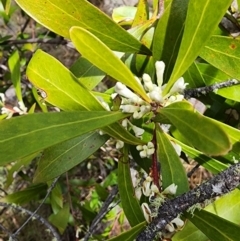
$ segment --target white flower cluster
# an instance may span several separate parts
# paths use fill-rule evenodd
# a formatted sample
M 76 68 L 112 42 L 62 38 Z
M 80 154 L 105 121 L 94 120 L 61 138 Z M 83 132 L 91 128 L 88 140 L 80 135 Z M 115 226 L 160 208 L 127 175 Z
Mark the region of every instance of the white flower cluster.
M 145 157 L 149 158 L 155 151 L 154 144 L 152 142 L 148 142 L 147 145 L 139 145 L 135 148 L 139 151 L 140 151 L 139 153 L 141 158 L 145 158 Z
M 184 79 L 182 77 L 177 80 L 167 95 L 163 96 L 162 93 L 166 85 L 162 85 L 163 83 L 163 76 L 165 68 L 165 65 L 163 61 L 158 61 L 155 63 L 157 80 L 157 85 L 152 83 L 151 77 L 147 74 L 143 74 L 142 78 L 143 82 L 143 86 L 151 100 L 163 106 L 166 106 L 174 102 L 183 100 L 184 96 L 181 94 L 186 87 L 187 83 L 184 83 Z M 151 111 L 151 105 L 142 99 L 134 93 L 123 84 L 118 81 L 115 86 L 115 92 L 112 96 L 113 100 L 118 93 L 122 98 L 122 103 L 121 101 L 120 109 L 125 113 L 133 113 L 133 118 L 138 119 L 142 117 L 145 114 Z M 139 79 L 136 78 L 140 84 L 141 83 Z
M 20 115 L 27 114 L 27 109 L 22 101 L 20 101 L 18 102 L 18 106 L 15 106 L 11 108 L 7 108 L 5 104 L 6 98 L 5 100 L 5 95 L 2 93 L 0 93 L 0 100 L 1 114 L 7 114 L 7 118 L 5 119 L 10 119 L 13 115 L 14 113 L 18 113 Z

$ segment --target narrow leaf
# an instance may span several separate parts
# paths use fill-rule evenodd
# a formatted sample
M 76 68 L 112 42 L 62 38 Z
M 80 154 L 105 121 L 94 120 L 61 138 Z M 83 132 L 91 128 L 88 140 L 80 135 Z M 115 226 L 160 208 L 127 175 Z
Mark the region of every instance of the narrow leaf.
M 118 182 L 119 192 L 123 209 L 126 216 L 129 222 L 132 227 L 137 225 L 142 222 L 145 221 L 141 208 L 137 199 L 136 199 L 134 190 L 131 177 L 129 160 L 128 153 L 128 148 L 125 146 L 123 149 L 123 155 L 120 159 L 118 163 Z
M 161 109 L 160 108 L 160 113 L 168 118 L 171 122 L 187 140 L 190 143 L 196 148 L 206 154 L 211 155 L 224 155 L 230 150 L 232 146 L 228 136 L 224 130 L 214 121 L 212 119 L 202 115 L 193 109 L 192 105 L 188 102 L 176 102 L 166 107 Z
M 178 56 L 174 68 L 167 86 L 164 91 L 166 94 L 170 89 L 171 87 L 178 78 L 181 77 L 188 68 L 193 62 L 199 54 L 202 48 L 211 36 L 221 20 L 221 19 L 226 12 L 232 1 L 232 0 L 221 1 L 217 0 L 203 0 L 199 1 L 189 1 L 188 9 L 187 14 L 184 32 Z M 215 11 L 216 8 L 219 11 Z M 198 10 L 201 9 L 201 11 Z M 209 14 L 214 13 L 215 14 Z
M 27 75 L 30 81 L 39 89 L 44 91 L 46 96 L 44 100 L 54 105 L 57 101 L 57 105 L 60 109 L 77 110 L 103 110 L 103 108 L 93 95 L 93 94 L 80 84 L 78 80 L 67 68 L 63 66 L 60 62 L 50 55 L 40 50 L 37 50 L 30 62 L 27 69 Z M 50 70 L 49 67 L 50 65 L 54 71 Z
M 42 157 L 38 163 L 38 167 L 35 173 L 34 182 L 45 182 L 50 180 L 60 175 L 69 170 L 83 161 L 93 153 L 106 142 L 110 138 L 106 135 L 101 136 L 96 132 L 91 132 L 93 133 L 88 133 L 80 136 L 76 138 L 69 140 L 48 148 L 44 151 Z
M 204 210 L 200 210 L 202 211 L 196 211 L 194 212 L 194 216 L 192 219 L 190 215 L 188 217 L 193 224 L 199 229 L 212 241 L 224 241 L 228 240 L 230 241 L 234 240 L 238 240 L 240 235 L 240 230 L 239 226 L 229 221 L 211 213 Z
M 11 74 L 11 80 L 15 89 L 16 93 L 16 95 L 19 101 L 22 101 L 21 81 L 20 66 L 20 60 L 19 53 L 16 49 L 11 55 L 8 60 L 8 63 Z
M 157 150 L 158 158 L 161 164 L 162 180 L 163 189 L 164 189 L 173 183 L 178 186 L 176 194 L 178 195 L 188 191 L 189 187 L 186 172 L 181 162 L 179 157 L 176 152 L 173 146 L 165 134 L 160 128 L 161 127 L 157 127 L 156 138 L 157 136 Z
M 165 6 L 164 13 L 158 22 L 155 32 L 153 42 L 153 55 L 154 61 L 162 60 L 166 64 L 166 68 L 164 74 L 164 80 L 168 80 L 170 76 L 177 58 L 180 45 L 183 33 L 185 21 L 187 13 L 187 9 L 189 0 L 173 0 L 171 1 L 164 1 Z
M 100 39 L 110 48 L 117 51 L 126 52 L 142 52 L 146 54 L 150 54 L 150 50 L 149 50 L 137 40 L 129 34 L 123 29 L 115 23 L 107 16 L 97 8 L 85 0 L 71 2 L 73 1 L 66 0 L 37 0 L 33 1 L 25 0 L 16 0 L 17 4 L 34 19 L 41 24 L 52 31 L 64 37 L 69 38 L 69 32 L 70 28 L 74 26 L 78 26 L 88 30 L 95 35 Z
M 135 26 L 140 24 L 146 21 L 147 20 L 148 20 L 149 9 L 148 8 L 148 4 L 147 0 L 139 0 L 138 2 L 137 11 L 134 18 L 132 25 L 132 27 L 136 27 Z
M 150 102 L 150 100 L 143 88 L 141 84 L 136 80 L 131 72 L 117 56 L 102 42 L 92 34 L 88 31 L 82 28 L 78 27 L 72 27 L 70 31 L 70 37 L 78 51 L 87 59 L 100 69 L 117 80 L 121 82 L 131 88 L 140 95 L 146 100 Z
M 240 39 L 226 36 L 220 36 L 214 35 L 216 36 L 212 36 L 202 49 L 199 56 L 215 67 L 219 69 L 228 75 L 234 78 L 239 79 L 240 79 L 240 70 L 239 72 L 238 67 L 240 64 Z
M 8 120 L 2 120 L 0 127 L 0 149 L 1 157 L 0 164 L 3 165 L 24 157 L 38 151 L 61 142 L 97 129 L 117 121 L 127 116 L 126 115 L 116 112 L 98 111 L 100 112 L 71 112 L 49 113 L 30 114 L 25 116 L 16 117 Z
M 91 63 L 86 59 L 82 57 L 81 57 L 71 66 L 70 71 L 78 78 L 79 82 L 89 90 L 91 90 L 99 84 L 104 77 L 105 75 L 106 74 Z

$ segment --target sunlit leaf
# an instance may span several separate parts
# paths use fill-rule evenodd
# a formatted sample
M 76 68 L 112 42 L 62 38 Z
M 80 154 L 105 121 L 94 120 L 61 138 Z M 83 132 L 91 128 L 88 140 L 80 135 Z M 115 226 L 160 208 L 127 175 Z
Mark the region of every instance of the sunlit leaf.
M 187 191 L 188 191 L 188 181 L 187 177 L 186 172 L 181 162 L 179 157 L 176 152 L 173 146 L 163 131 L 158 127 L 157 130 L 156 134 L 157 140 L 157 152 L 159 161 L 161 165 L 162 179 L 163 190 L 164 189 L 166 188 L 173 183 L 178 186 L 176 194 L 181 194 Z
M 164 76 L 165 80 L 168 80 L 170 76 L 177 58 L 180 45 L 183 33 L 187 10 L 189 0 L 174 0 L 170 1 L 164 1 L 165 7 L 164 12 L 158 22 L 154 36 L 153 43 L 153 55 L 154 61 L 163 60 L 166 65 Z
M 217 124 L 218 122 L 212 120 L 212 119 L 202 115 L 193 109 L 192 105 L 188 102 L 176 102 L 166 107 L 159 110 L 160 113 L 168 118 L 171 122 L 179 131 L 184 137 L 190 143 L 196 148 L 206 154 L 213 155 L 224 155 L 230 150 L 232 146 L 228 136 L 226 132 Z
M 175 81 L 184 74 L 184 73 L 193 62 L 199 54 L 203 46 L 204 46 L 211 36 L 221 20 L 221 19 L 230 5 L 232 0 L 221 1 L 215 0 L 203 0 L 201 1 L 189 1 L 187 15 L 186 19 L 184 32 L 177 59 L 172 73 L 169 81 L 164 91 L 166 93 L 168 92 Z
M 109 137 L 106 135 L 101 136 L 96 132 L 91 132 L 93 133 L 88 133 L 80 136 L 76 138 L 63 142 L 54 146 L 50 147 L 44 151 L 42 156 L 38 163 L 38 167 L 35 173 L 34 182 L 45 182 L 54 178 L 64 173 L 83 161 L 94 152 L 107 141 Z
M 139 0 L 138 2 L 137 11 L 134 18 L 132 25 L 132 27 L 133 27 L 142 23 L 146 21 L 147 20 L 148 20 L 149 9 L 148 8 L 148 4 L 147 0 Z
M 189 214 L 190 221 L 199 229 L 212 241 L 219 241 L 234 240 L 234 241 L 239 239 L 240 231 L 240 230 L 239 226 L 229 221 L 211 213 L 203 210 L 199 211 L 195 211 L 193 219 Z
M 142 52 L 148 55 L 150 52 L 147 48 L 123 29 L 115 23 L 107 16 L 97 8 L 85 0 L 78 1 L 54 0 L 37 0 L 33 1 L 23 0 L 17 0 L 17 2 L 22 9 L 28 13 L 31 17 L 44 26 L 54 32 L 64 37 L 69 38 L 69 32 L 70 28 L 74 26 L 78 26 L 88 30 L 95 35 L 100 39 L 110 48 L 117 51 L 128 52 Z
M 45 113 L 31 114 L 1 121 L 0 130 L 0 151 L 1 155 L 0 164 L 3 165 L 24 157 L 33 153 L 75 137 L 100 128 L 110 124 L 125 117 L 125 114 L 117 112 L 109 112 L 105 111 L 91 112 L 88 111 L 84 112 L 71 112 L 49 113 Z
M 135 196 L 135 192 L 133 187 L 131 175 L 130 171 L 130 167 L 128 153 L 128 148 L 124 146 L 123 151 L 123 156 L 119 159 L 118 166 L 118 184 L 121 201 L 124 212 L 129 222 L 132 227 L 137 225 L 145 220 L 139 203 Z
M 137 10 L 137 8 L 132 6 L 121 6 L 113 9 L 112 18 L 115 22 L 122 26 L 127 25 L 131 25 L 132 23 Z
M 82 57 L 81 57 L 71 66 L 70 70 L 78 79 L 80 83 L 88 89 L 91 90 L 99 84 L 104 77 L 105 75 L 106 74 L 91 63 L 86 59 Z
M 70 37 L 78 51 L 87 59 L 100 69 L 105 72 L 112 77 L 126 85 L 132 89 L 141 96 L 148 101 L 150 100 L 143 88 L 141 84 L 136 80 L 131 72 L 124 64 L 107 46 L 88 31 L 82 28 L 77 27 L 73 27 L 70 31 Z

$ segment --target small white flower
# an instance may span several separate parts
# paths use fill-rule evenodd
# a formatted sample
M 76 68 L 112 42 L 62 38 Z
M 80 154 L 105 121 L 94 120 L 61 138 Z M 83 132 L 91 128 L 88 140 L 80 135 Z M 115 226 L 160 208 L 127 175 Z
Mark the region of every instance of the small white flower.
M 150 223 L 152 219 L 151 216 L 151 211 L 147 203 L 142 203 L 141 207 L 145 218 L 148 223 Z
M 152 91 L 153 89 L 153 84 L 151 78 L 148 74 L 144 73 L 142 77 L 144 83 L 144 87 L 146 91 Z
M 145 180 L 142 185 L 142 191 L 144 195 L 148 197 L 152 192 L 151 188 L 150 187 L 152 182 L 152 178 L 148 176 Z
M 175 195 L 177 190 L 177 185 L 175 185 L 174 183 L 170 185 L 161 193 L 166 194 Z
M 119 140 L 116 142 L 116 149 L 120 149 L 124 147 L 124 142 Z
M 163 102 L 162 91 L 160 87 L 154 86 L 152 91 L 148 93 L 149 97 L 154 101 L 159 103 Z
M 144 101 L 129 89 L 123 84 L 121 82 L 117 82 L 115 86 L 115 91 L 120 95 L 126 98 L 131 100 L 133 102 L 131 103 L 136 103 L 140 104 L 144 102 Z
M 137 144 L 136 149 L 139 151 L 143 150 L 143 145 L 138 145 Z
M 166 133 L 168 133 L 171 126 L 170 124 L 162 124 L 160 125 L 162 130 Z
M 126 130 L 128 125 L 128 120 L 127 119 L 123 119 L 122 121 L 122 125 Z
M 134 125 L 132 125 L 132 128 L 134 132 L 136 137 L 139 137 L 143 135 L 141 134 L 143 134 L 145 130 Z
M 183 77 L 182 77 L 178 79 L 174 84 L 171 89 L 169 93 L 171 94 L 178 93 L 182 93 L 183 91 L 186 87 L 187 84 L 188 86 L 188 83 L 184 83 L 184 81 Z
M 165 68 L 165 63 L 162 61 L 157 61 L 155 64 L 156 69 L 157 81 L 159 87 L 161 87 L 163 82 L 163 76 Z
M 131 105 L 120 105 L 120 110 L 121 108 L 122 112 L 127 113 L 134 113 L 134 112 L 139 110 L 140 109 L 139 106 Z
M 159 191 L 158 187 L 154 184 L 152 184 L 151 187 L 151 191 L 155 193 L 159 193 Z
M 4 104 L 5 100 L 6 100 L 5 95 L 4 93 L 0 93 L 0 97 L 1 99 L 0 103 Z
M 175 223 L 178 228 L 180 228 L 184 226 L 184 221 L 182 220 L 178 217 L 174 219 L 170 222 L 172 223 Z

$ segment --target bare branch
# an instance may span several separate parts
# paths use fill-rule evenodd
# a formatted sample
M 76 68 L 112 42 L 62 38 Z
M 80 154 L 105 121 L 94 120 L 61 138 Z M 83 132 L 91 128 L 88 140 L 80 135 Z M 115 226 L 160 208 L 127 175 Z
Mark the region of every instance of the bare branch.
M 215 176 L 213 178 L 194 189 L 173 199 L 167 201 L 159 208 L 157 217 L 149 224 L 145 230 L 140 233 L 136 240 L 139 241 L 149 241 L 153 240 L 157 233 L 163 231 L 168 223 L 169 223 L 180 214 L 186 211 L 195 204 L 202 203 L 207 200 L 210 200 L 216 197 L 221 196 L 231 191 L 239 186 L 240 182 L 240 163 L 228 167 L 229 168 Z

